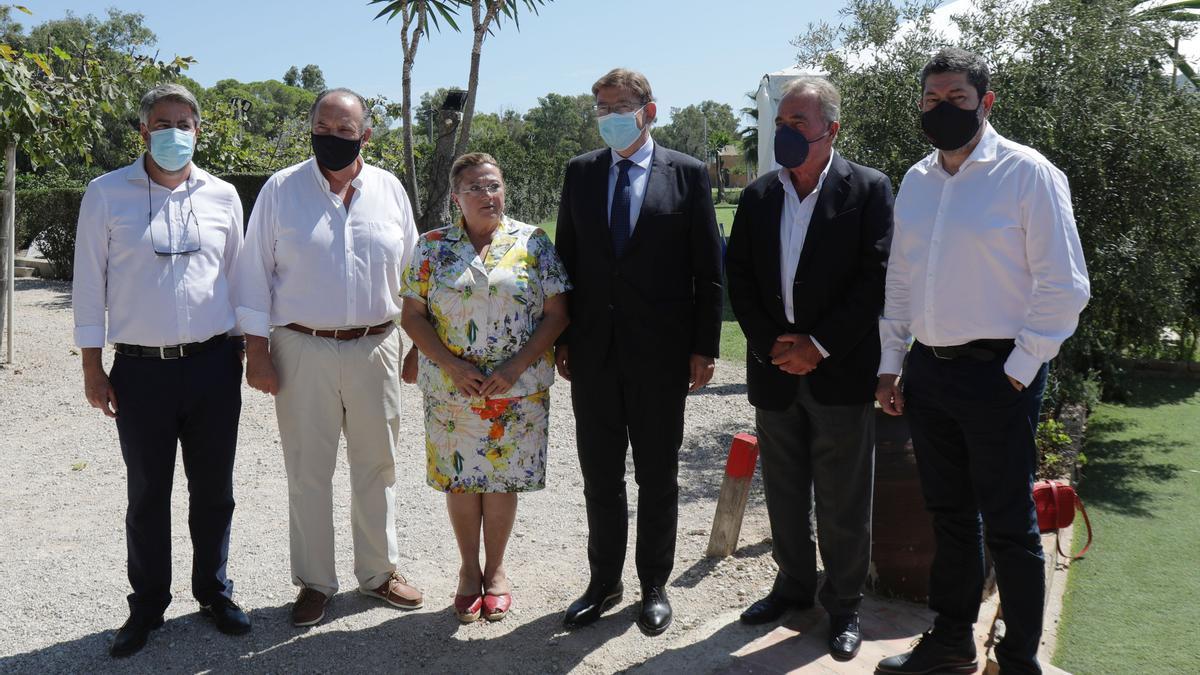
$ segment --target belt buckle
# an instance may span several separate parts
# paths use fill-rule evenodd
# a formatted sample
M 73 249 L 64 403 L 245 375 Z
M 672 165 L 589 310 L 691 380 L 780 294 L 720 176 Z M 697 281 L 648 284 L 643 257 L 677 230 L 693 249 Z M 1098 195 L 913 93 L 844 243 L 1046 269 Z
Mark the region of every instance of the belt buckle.
M 932 354 L 937 358 L 941 360 L 952 360 L 955 358 L 952 356 L 943 356 L 938 353 L 938 347 L 930 346 L 929 348 Z
M 180 358 L 184 355 L 182 345 L 176 346 L 159 347 L 160 358 L 164 360 L 175 360 Z M 174 355 L 169 356 L 168 350 L 174 350 Z

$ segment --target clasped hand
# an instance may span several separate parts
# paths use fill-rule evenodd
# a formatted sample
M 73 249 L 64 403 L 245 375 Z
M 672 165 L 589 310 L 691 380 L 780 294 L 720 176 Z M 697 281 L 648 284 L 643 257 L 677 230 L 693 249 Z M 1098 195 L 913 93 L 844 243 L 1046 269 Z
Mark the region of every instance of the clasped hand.
M 803 334 L 783 334 L 778 337 L 772 347 L 769 354 L 772 360 L 772 364 L 777 366 L 786 373 L 797 375 L 805 375 L 813 371 L 824 357 L 816 347 L 809 335 Z
M 497 397 L 508 392 L 516 382 L 520 375 L 520 368 L 510 360 L 504 363 L 494 370 L 491 375 L 485 377 L 474 364 L 462 359 L 456 359 L 452 366 L 448 369 L 448 373 L 459 392 L 466 396 L 473 397 Z

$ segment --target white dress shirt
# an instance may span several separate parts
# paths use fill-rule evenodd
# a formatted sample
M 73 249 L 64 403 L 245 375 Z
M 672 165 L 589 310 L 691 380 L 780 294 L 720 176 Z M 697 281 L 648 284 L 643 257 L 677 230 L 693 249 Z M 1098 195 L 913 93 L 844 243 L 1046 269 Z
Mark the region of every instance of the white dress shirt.
M 77 228 L 72 301 L 75 321 L 74 340 L 80 348 L 102 348 L 106 340 L 106 311 L 107 307 L 107 342 L 157 347 L 199 342 L 221 333 L 237 332 L 231 283 L 243 239 L 242 206 L 234 186 L 192 165 L 188 180 L 172 190 L 151 181 L 144 167 L 144 154 L 131 164 L 94 179 L 89 185 L 82 200 Z M 198 236 L 200 249 L 190 254 L 157 255 L 154 242 L 160 242 L 160 250 L 171 250 L 167 242 L 192 241 Z
M 296 323 L 316 330 L 378 325 L 399 316 L 401 279 L 418 237 L 408 197 L 399 180 L 389 172 L 365 164 L 351 183 L 355 189 L 348 212 L 322 173 L 313 158 L 275 173 L 263 186 L 250 217 L 245 248 L 238 271 L 237 318 L 245 333 L 266 337 L 270 327 Z
M 611 224 L 611 210 L 616 184 L 619 174 L 618 162 L 628 159 L 634 163 L 629 169 L 629 176 L 631 192 L 629 224 L 631 236 L 636 226 L 637 221 L 645 195 L 652 161 L 654 141 L 648 136 L 646 142 L 640 147 L 628 158 L 621 157 L 615 150 L 610 150 L 612 161 L 608 174 L 607 199 L 609 219 Z
M 1004 365 L 1007 374 L 1027 386 L 1076 328 L 1079 314 L 1089 299 L 1090 287 L 1065 175 L 1035 150 L 1003 138 L 989 124 L 976 147 L 953 177 L 943 169 L 938 150 L 913 166 L 905 175 L 895 205 L 894 237 L 887 272 L 885 308 L 880 323 L 882 352 L 879 374 L 899 374 L 910 334 L 928 346 L 954 346 L 978 339 L 1015 339 L 1015 347 Z
M 807 232 L 815 209 L 820 192 L 831 165 L 834 152 L 830 156 L 813 190 L 801 199 L 791 179 L 790 171 L 786 168 L 779 169 L 778 176 L 784 190 L 784 197 L 780 223 L 780 281 L 785 314 L 788 321 L 794 323 L 794 281 Z M 830 354 L 810 335 L 811 340 L 823 357 L 827 358 Z

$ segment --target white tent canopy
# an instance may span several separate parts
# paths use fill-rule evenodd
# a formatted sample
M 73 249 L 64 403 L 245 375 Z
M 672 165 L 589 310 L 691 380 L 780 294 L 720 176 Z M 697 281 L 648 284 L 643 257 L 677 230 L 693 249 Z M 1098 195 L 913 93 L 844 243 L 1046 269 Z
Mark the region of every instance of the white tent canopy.
M 780 165 L 775 162 L 773 146 L 776 112 L 785 86 L 798 77 L 808 75 L 824 75 L 820 71 L 804 70 L 797 66 L 766 74 L 761 79 L 756 98 L 758 113 L 758 176 L 778 169 Z

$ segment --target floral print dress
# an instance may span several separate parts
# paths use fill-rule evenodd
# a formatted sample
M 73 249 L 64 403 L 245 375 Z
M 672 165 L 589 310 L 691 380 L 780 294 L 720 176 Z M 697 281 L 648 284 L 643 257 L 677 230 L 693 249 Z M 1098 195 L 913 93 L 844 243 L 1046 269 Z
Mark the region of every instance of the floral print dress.
M 453 355 L 473 363 L 486 377 L 523 347 L 541 322 L 545 299 L 570 290 L 571 286 L 553 245 L 544 230 L 504 217 L 485 256 L 481 258 L 470 241 L 462 221 L 421 236 L 403 281 L 402 295 L 425 303 L 435 332 Z M 517 492 L 544 488 L 549 414 L 549 389 L 554 379 L 554 358 L 550 349 L 520 376 L 503 398 L 466 397 L 458 391 L 449 375 L 423 353 L 419 355 L 418 385 L 424 394 L 428 485 L 440 491 L 458 493 Z

